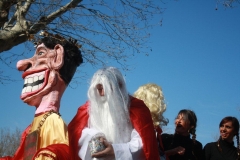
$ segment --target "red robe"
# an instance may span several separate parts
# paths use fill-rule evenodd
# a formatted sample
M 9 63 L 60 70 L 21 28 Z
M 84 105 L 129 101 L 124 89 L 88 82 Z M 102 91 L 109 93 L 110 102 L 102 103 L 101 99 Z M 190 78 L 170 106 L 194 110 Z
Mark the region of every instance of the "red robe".
M 130 118 L 132 123 L 134 127 L 141 137 L 143 144 L 143 149 L 146 159 L 147 160 L 159 160 L 160 158 L 159 159 L 158 147 L 156 137 L 152 120 L 151 115 L 149 110 L 142 100 L 136 99 L 138 98 L 131 97 L 130 108 Z M 78 155 L 78 150 L 79 152 L 80 148 L 78 145 L 78 142 L 81 136 L 82 132 L 82 130 L 86 127 L 87 127 L 89 115 L 88 114 L 88 110 L 89 102 L 86 102 L 84 105 L 79 107 L 77 113 L 73 119 L 68 125 L 69 141 L 71 160 L 81 160 Z

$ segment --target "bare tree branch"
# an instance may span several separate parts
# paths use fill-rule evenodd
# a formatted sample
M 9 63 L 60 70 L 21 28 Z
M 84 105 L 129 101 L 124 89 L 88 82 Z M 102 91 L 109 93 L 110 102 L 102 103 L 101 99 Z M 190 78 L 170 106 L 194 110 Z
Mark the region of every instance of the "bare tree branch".
M 218 4 L 224 5 L 222 6 L 226 9 L 227 8 L 234 8 L 235 6 L 235 4 L 239 4 L 240 2 L 239 0 L 217 0 L 216 9 L 217 11 L 218 9 Z
M 6 156 L 6 155 L 10 156 L 14 154 L 18 147 L 20 143 L 21 135 L 21 130 L 18 128 L 17 127 L 14 131 L 10 131 L 10 129 L 8 128 L 0 128 L 0 157 Z
M 127 59 L 140 53 L 148 55 L 152 48 L 148 44 L 148 39 L 151 35 L 147 32 L 156 25 L 160 25 L 161 20 L 158 16 L 164 11 L 160 7 L 161 1 L 149 0 L 111 0 L 90 0 L 86 1 L 78 0 L 71 0 L 67 5 L 65 0 L 28 0 L 24 1 L 20 0 L 12 0 L 11 3 L 6 0 L 0 0 L 0 13 L 3 17 L 0 17 L 0 57 L 3 53 L 12 55 L 14 55 L 8 51 L 17 45 L 22 44 L 29 45 L 33 38 L 37 39 L 39 31 L 44 30 L 57 33 L 68 38 L 75 38 L 81 46 L 81 49 L 85 63 L 89 63 L 93 65 L 105 65 L 112 60 L 120 64 L 124 67 Z
M 0 52 L 2 52 L 8 50 L 17 45 L 27 41 L 29 37 L 30 34 L 35 34 L 46 27 L 47 25 L 59 16 L 63 14 L 69 10 L 77 6 L 77 4 L 81 2 L 83 0 L 73 0 L 64 6 L 61 7 L 47 16 L 46 17 L 42 17 L 37 21 L 33 23 L 29 21 L 26 20 L 26 15 L 31 5 L 35 2 L 32 0 L 28 0 L 22 5 L 23 1 L 19 1 L 16 6 L 16 11 L 12 19 L 11 20 L 11 25 L 9 22 L 6 27 L 1 30 L 0 31 L 0 45 L 1 43 Z M 16 20 L 13 23 L 13 19 L 17 19 Z M 15 22 L 14 26 L 13 24 Z

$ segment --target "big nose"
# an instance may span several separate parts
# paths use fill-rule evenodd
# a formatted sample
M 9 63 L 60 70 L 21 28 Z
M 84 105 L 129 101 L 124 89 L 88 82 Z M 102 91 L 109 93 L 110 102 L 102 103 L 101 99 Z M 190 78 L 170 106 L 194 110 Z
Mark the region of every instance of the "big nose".
M 25 71 L 31 67 L 32 65 L 32 61 L 29 59 L 26 59 L 18 61 L 16 66 L 19 71 Z

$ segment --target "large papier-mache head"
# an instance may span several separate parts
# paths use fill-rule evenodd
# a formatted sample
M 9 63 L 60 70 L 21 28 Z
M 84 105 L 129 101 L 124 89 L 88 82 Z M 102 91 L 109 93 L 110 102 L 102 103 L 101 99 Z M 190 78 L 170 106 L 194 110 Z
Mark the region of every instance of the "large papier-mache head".
M 58 44 L 62 45 L 64 49 L 64 63 L 60 70 L 60 75 L 66 84 L 69 84 L 75 72 L 77 67 L 82 63 L 83 63 L 83 60 L 81 52 L 79 49 L 82 46 L 78 44 L 77 45 L 77 41 L 71 38 L 67 39 L 57 34 L 52 34 L 45 31 L 44 31 L 39 34 L 44 37 L 37 42 L 37 44 L 41 44 L 43 43 L 47 48 L 52 49 Z

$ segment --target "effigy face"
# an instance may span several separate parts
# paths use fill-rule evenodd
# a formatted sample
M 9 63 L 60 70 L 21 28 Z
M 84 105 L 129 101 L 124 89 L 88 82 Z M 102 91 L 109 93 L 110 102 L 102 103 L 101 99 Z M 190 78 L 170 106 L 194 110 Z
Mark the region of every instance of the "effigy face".
M 32 58 L 22 60 L 18 61 L 17 65 L 17 69 L 20 71 L 24 71 L 22 75 L 22 77 L 24 80 L 24 84 L 21 95 L 21 99 L 26 103 L 32 106 L 38 106 L 41 102 L 44 96 L 53 91 L 53 89 L 57 87 L 59 85 L 65 85 L 59 74 L 59 69 L 63 66 L 64 60 L 63 61 L 64 54 L 64 50 L 62 46 L 58 44 L 52 49 L 47 48 L 44 44 L 41 44 L 37 46 L 35 53 Z

